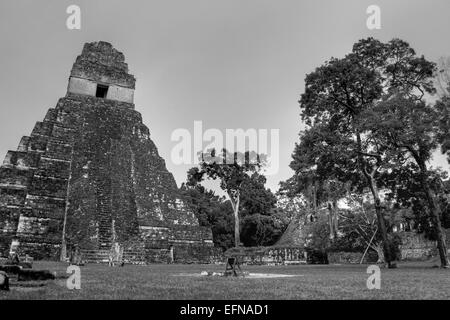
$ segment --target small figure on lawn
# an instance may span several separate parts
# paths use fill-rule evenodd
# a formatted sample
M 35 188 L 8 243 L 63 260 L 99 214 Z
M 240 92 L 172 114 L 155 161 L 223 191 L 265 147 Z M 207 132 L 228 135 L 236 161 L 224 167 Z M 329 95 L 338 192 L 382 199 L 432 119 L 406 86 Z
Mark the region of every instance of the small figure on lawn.
M 168 263 L 170 264 L 173 264 L 174 262 L 174 249 L 173 245 L 170 245 L 169 250 L 169 258 L 168 261 L 169 259 Z
M 109 254 L 108 265 L 110 266 L 114 266 L 117 264 L 116 263 L 121 266 L 124 266 L 123 257 L 123 247 L 121 247 L 119 243 L 115 242 L 111 247 Z
M 74 246 L 70 252 L 70 256 L 69 260 L 71 265 L 75 265 L 80 266 L 82 265 L 82 258 L 80 249 L 78 245 L 74 245 Z

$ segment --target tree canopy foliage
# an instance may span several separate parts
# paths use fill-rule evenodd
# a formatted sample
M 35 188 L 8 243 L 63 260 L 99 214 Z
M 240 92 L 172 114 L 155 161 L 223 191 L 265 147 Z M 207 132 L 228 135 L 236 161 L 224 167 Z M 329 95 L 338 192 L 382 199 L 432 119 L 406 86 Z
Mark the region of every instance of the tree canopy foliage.
M 419 55 L 404 40 L 394 39 L 386 43 L 368 37 L 355 43 L 352 51 L 343 58 L 331 58 L 305 77 L 305 90 L 300 99 L 301 117 L 306 126 L 294 151 L 291 166 L 295 173 L 282 187 L 290 189 L 291 193 L 305 192 L 310 184 L 316 187 L 315 205 L 322 199 L 340 198 L 344 189 L 349 192 L 369 190 L 372 195 L 379 233 L 382 240 L 386 260 L 390 267 L 395 259 L 388 233 L 390 225 L 380 197 L 380 189 L 390 185 L 384 183 L 388 176 L 401 172 L 406 176 L 419 178 L 422 198 L 429 210 L 429 217 L 440 248 L 442 266 L 448 265 L 445 247 L 445 240 L 441 231 L 439 206 L 431 182 L 434 172 L 426 166 L 433 152 L 440 145 L 443 152 L 448 152 L 448 102 L 445 97 L 435 105 L 428 105 L 425 100 L 426 94 L 435 94 L 434 79 L 436 65 Z M 323 187 L 331 182 L 337 187 L 334 194 Z M 414 165 L 416 170 L 411 172 Z

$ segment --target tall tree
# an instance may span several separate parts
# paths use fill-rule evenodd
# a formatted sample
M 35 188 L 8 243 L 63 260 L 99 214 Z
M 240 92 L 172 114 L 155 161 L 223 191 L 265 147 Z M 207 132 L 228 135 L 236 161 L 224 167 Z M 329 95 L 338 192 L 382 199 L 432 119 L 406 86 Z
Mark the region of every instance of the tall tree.
M 232 207 L 234 214 L 235 225 L 234 229 L 235 237 L 235 245 L 237 248 L 240 244 L 240 224 L 239 213 L 241 201 L 241 197 L 243 189 L 250 184 L 253 174 L 258 172 L 265 162 L 260 156 L 252 152 L 239 153 L 237 152 L 231 153 L 224 149 L 218 155 L 215 150 L 202 154 L 199 167 L 191 168 L 188 172 L 188 180 L 187 184 L 193 186 L 199 184 L 205 179 L 219 180 L 221 189 L 225 192 L 228 197 Z
M 429 211 L 432 224 L 436 235 L 438 248 L 442 267 L 448 268 L 449 264 L 445 239 L 445 234 L 442 229 L 441 222 L 441 210 L 435 193 L 432 187 L 433 172 L 429 170 L 427 163 L 432 158 L 432 154 L 439 146 L 438 136 L 441 114 L 436 108 L 431 105 L 426 104 L 424 101 L 405 96 L 401 91 L 397 94 L 389 97 L 384 101 L 375 105 L 362 114 L 364 121 L 361 121 L 361 129 L 367 136 L 372 137 L 389 149 L 396 153 L 396 158 L 404 160 L 411 160 L 415 162 L 419 170 L 419 177 L 421 185 Z
M 386 220 L 383 215 L 377 180 L 378 173 L 389 160 L 389 154 L 375 141 L 362 134 L 359 124 L 361 113 L 394 92 L 401 91 L 408 95 L 421 97 L 427 92 L 432 92 L 433 88 L 430 78 L 434 71 L 434 65 L 422 57 L 418 57 L 408 43 L 395 38 L 386 44 L 372 38 L 360 40 L 355 44 L 351 53 L 340 59 L 332 58 L 313 72 L 307 75 L 305 81 L 305 91 L 302 95 L 300 101 L 302 112 L 302 119 L 310 126 L 320 125 L 325 126 L 333 121 L 335 129 L 334 133 L 338 136 L 346 137 L 342 141 L 352 140 L 350 150 L 355 154 L 360 173 L 365 177 L 366 183 L 372 194 L 378 221 L 378 225 L 382 238 L 386 261 L 389 267 L 395 266 L 392 262 L 393 258 L 390 254 L 391 246 L 387 235 Z

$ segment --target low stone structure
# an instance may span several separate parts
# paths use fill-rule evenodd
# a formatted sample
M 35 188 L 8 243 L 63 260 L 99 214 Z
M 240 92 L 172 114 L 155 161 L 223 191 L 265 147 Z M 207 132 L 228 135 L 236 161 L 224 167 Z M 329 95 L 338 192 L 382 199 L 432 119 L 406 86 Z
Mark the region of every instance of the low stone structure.
M 139 252 L 151 261 L 165 260 L 152 257 L 162 256 L 173 246 L 174 262 L 197 261 L 208 261 L 213 248 L 212 233 L 209 228 L 200 226 L 194 214 L 185 204 L 174 179 L 150 137 L 150 130 L 143 124 L 141 114 L 135 110 L 133 102 L 135 79 L 129 72 L 123 54 L 104 41 L 86 44 L 72 67 L 66 96 L 60 99 L 55 108 L 49 109 L 43 121 L 37 122 L 30 136 L 23 137 L 17 150 L 8 152 L 0 169 L 0 255 L 7 256 L 12 247 L 37 259 L 56 259 L 68 257 L 71 250 L 89 251 L 90 259 L 101 261 L 103 252 L 118 243 L 126 253 Z
M 401 260 L 406 261 L 426 260 L 438 256 L 437 246 L 436 241 L 427 240 L 424 234 L 419 234 L 415 231 L 407 232 L 402 231 L 395 233 L 402 239 L 402 243 L 399 248 L 401 253 Z M 307 242 L 308 232 L 306 219 L 296 217 L 291 222 L 285 232 L 275 246 L 297 247 L 304 247 Z M 360 263 L 363 253 L 361 252 L 327 252 L 328 262 L 330 263 L 345 264 L 355 264 Z M 375 253 L 369 250 L 363 260 L 363 263 L 373 263 L 377 261 L 374 257 Z M 446 236 L 447 246 L 450 255 L 450 229 L 445 230 Z M 327 214 L 327 211 L 320 209 L 319 214 Z
M 436 241 L 427 240 L 424 234 L 419 234 L 415 232 L 401 232 L 399 234 L 402 240 L 402 244 L 400 248 L 402 260 L 426 260 L 433 257 L 438 255 L 437 246 Z M 449 243 L 449 239 L 447 239 L 447 243 Z
M 328 262 L 331 264 L 357 264 L 364 263 L 362 264 L 372 263 L 376 263 L 377 259 L 368 253 L 363 257 L 363 253 L 361 252 L 328 252 L 327 255 Z
M 305 264 L 307 263 L 304 249 L 300 247 L 288 246 L 274 246 L 272 247 L 249 247 L 231 248 L 224 253 L 225 257 L 238 257 L 241 264 L 254 265 L 273 265 L 296 264 Z

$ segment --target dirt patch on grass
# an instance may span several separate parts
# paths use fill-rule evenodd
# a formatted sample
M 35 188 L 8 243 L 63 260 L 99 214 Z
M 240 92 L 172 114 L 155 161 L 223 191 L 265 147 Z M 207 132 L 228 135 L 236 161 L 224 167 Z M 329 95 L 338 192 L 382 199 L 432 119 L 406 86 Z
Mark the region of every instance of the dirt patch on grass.
M 292 275 L 284 274 L 262 273 L 249 273 L 244 275 L 243 274 L 242 278 L 250 279 L 254 279 L 275 278 L 283 278 L 300 277 L 304 275 Z M 226 277 L 221 273 L 206 274 L 198 273 L 178 273 L 180 274 L 176 274 L 173 276 L 190 277 Z

